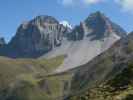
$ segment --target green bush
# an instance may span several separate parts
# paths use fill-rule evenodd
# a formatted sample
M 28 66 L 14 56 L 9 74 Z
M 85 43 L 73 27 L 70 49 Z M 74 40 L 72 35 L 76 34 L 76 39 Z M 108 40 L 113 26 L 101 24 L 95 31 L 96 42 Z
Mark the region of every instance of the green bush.
M 129 94 L 129 96 L 128 94 L 124 100 L 133 100 L 133 94 Z
M 109 81 L 110 85 L 116 89 L 120 89 L 120 88 L 128 86 L 132 81 L 133 71 L 133 64 L 129 64 L 128 67 L 123 70 L 122 73 L 118 74 L 113 80 Z

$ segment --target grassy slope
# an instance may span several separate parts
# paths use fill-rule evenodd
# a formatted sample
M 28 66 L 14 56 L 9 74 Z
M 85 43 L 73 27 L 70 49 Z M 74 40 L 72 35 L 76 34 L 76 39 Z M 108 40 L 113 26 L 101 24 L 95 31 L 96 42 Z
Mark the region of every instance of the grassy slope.
M 58 77 L 54 76 L 46 77 L 45 76 L 56 68 L 63 62 L 64 56 L 60 56 L 55 58 L 47 60 L 45 59 L 36 59 L 38 60 L 30 59 L 12 59 L 1 57 L 0 58 L 0 100 L 53 100 L 53 98 L 58 97 L 62 94 L 59 93 L 63 91 L 62 86 L 64 84 L 62 80 L 59 80 L 64 76 Z M 67 75 L 65 75 L 66 78 L 67 80 Z

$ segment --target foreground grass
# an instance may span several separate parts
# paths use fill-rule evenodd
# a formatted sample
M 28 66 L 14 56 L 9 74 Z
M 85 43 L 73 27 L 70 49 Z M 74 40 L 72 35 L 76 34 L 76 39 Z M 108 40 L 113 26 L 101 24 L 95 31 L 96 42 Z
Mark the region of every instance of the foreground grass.
M 64 56 L 58 56 L 58 57 L 50 59 L 12 59 L 1 57 L 0 58 L 0 100 L 54 100 L 54 98 L 61 96 L 61 94 L 63 90 L 64 81 L 59 79 L 63 78 L 61 77 L 52 77 L 52 76 L 48 78 L 44 76 L 46 75 L 58 67 L 63 62 L 64 58 Z

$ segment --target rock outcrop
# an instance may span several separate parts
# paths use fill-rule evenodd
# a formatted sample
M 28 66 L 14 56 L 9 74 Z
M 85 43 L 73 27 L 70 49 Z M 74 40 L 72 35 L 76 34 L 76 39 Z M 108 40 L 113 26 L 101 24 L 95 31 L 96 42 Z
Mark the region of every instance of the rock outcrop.
M 20 27 L 18 29 L 16 34 L 9 43 L 8 46 L 13 49 L 17 53 L 12 55 L 18 57 L 37 57 L 41 55 L 42 54 L 44 54 L 49 51 L 55 48 L 56 47 L 61 45 L 63 36 L 67 31 L 67 28 L 60 24 L 59 23 L 56 19 L 50 16 L 39 16 L 34 19 L 28 22 L 26 22 L 20 25 Z

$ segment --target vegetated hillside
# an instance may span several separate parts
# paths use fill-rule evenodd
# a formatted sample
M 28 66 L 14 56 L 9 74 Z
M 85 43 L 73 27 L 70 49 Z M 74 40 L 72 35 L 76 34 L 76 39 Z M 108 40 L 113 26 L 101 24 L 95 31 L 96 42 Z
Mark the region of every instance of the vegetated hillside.
M 132 33 L 128 35 L 128 37 L 122 39 L 116 43 L 108 50 L 102 54 L 97 57 L 89 63 L 84 65 L 81 67 L 79 69 L 76 73 L 76 74 L 73 78 L 71 89 L 72 91 L 71 95 L 72 97 L 67 100 L 132 100 L 133 98 L 133 77 L 132 79 L 133 73 L 133 33 Z
M 44 59 L 22 59 L 12 59 L 1 57 L 0 58 L 0 100 L 55 100 L 55 98 L 61 98 L 63 92 L 64 86 L 64 81 L 70 77 L 67 75 L 56 77 L 45 77 L 45 75 L 46 75 L 52 71 L 61 64 L 64 58 L 64 56 L 60 56 L 55 58 L 46 60 Z M 65 80 L 60 80 L 63 79 Z
M 124 69 L 121 73 L 117 74 L 114 78 L 99 85 L 97 85 L 97 87 L 90 89 L 86 90 L 86 91 L 81 93 L 81 94 L 74 96 L 68 99 L 69 100 L 133 100 L 133 76 L 132 78 L 133 74 L 133 60 L 132 60 L 128 62 L 127 66 L 128 67 Z

